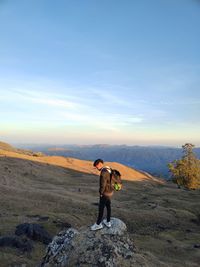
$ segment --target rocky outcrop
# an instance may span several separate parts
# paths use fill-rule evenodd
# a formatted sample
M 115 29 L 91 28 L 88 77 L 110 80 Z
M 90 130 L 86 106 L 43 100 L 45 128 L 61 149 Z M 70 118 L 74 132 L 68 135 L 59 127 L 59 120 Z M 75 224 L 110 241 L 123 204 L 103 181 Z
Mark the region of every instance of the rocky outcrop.
M 51 243 L 47 246 L 46 253 L 40 265 L 38 266 L 45 267 L 62 267 L 67 266 L 80 267 L 93 266 L 91 267 L 100 266 L 116 267 L 121 266 L 133 266 L 135 261 L 134 256 L 136 249 L 127 231 L 126 226 L 122 221 L 116 218 L 111 218 L 112 227 L 110 228 L 104 227 L 103 229 L 95 231 L 91 231 L 89 227 L 77 230 L 73 228 L 70 228 L 62 231 L 57 235 L 53 239 Z

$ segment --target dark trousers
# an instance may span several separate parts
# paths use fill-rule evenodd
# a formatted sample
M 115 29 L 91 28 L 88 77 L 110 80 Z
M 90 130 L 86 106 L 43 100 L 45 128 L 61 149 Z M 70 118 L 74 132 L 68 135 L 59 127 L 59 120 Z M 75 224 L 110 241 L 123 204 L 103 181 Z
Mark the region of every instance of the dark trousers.
M 97 220 L 97 224 L 100 224 L 102 220 L 105 206 L 106 206 L 107 210 L 107 222 L 111 221 L 110 220 L 111 212 L 111 201 L 110 197 L 104 196 L 104 194 L 101 198 L 100 196 L 99 205 L 99 211 Z

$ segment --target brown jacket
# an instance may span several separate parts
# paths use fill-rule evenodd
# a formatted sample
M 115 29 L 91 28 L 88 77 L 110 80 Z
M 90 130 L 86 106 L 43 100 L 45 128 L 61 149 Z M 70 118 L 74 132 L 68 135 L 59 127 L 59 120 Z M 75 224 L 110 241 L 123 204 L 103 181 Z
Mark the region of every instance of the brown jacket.
M 100 176 L 99 191 L 100 195 L 103 195 L 111 197 L 113 194 L 113 188 L 112 190 L 110 180 L 111 176 L 110 178 L 110 173 L 108 169 L 105 168 L 107 167 L 103 167 L 101 171 Z

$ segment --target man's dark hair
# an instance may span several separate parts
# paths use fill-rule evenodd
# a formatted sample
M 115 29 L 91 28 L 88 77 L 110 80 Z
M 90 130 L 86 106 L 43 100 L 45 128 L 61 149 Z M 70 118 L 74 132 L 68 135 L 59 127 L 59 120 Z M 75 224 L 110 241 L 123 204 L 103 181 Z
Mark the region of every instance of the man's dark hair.
M 93 166 L 95 166 L 99 164 L 101 162 L 103 165 L 104 161 L 102 159 L 98 159 L 94 161 Z

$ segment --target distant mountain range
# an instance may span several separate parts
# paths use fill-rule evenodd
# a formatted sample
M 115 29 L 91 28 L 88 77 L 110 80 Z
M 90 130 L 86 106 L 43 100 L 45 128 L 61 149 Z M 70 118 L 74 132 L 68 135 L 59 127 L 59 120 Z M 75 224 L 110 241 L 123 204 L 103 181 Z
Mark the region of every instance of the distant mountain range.
M 106 161 L 112 161 L 127 165 L 127 166 L 148 172 L 159 177 L 169 178 L 170 176 L 167 165 L 168 163 L 173 161 L 173 160 L 181 158 L 182 154 L 182 148 L 169 147 L 161 146 L 139 146 L 117 145 L 98 144 L 96 145 L 61 145 L 56 146 L 48 145 L 21 145 L 20 148 L 30 149 L 33 151 L 39 151 L 48 155 L 53 155 L 76 158 L 84 160 L 94 160 L 98 158 L 102 158 Z M 200 158 L 200 148 L 195 148 L 194 151 L 197 157 Z

